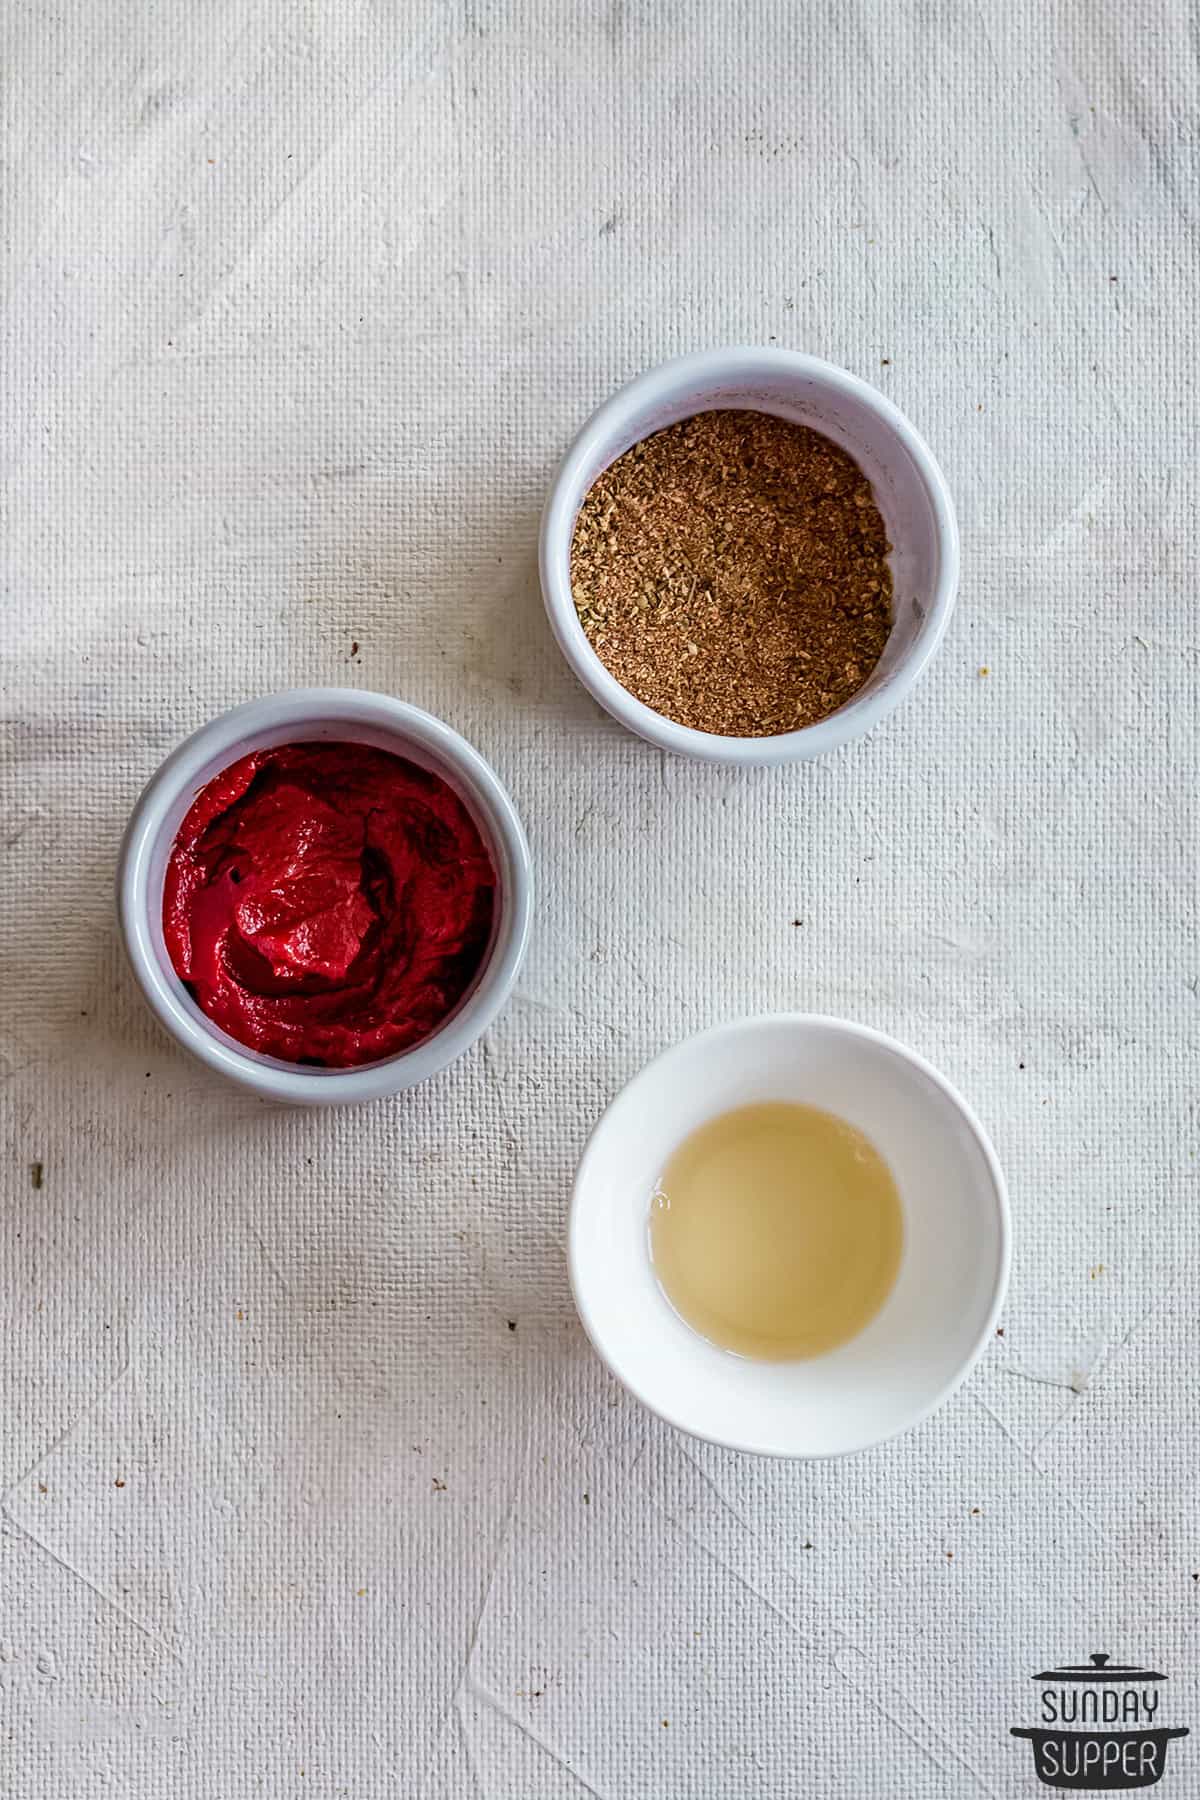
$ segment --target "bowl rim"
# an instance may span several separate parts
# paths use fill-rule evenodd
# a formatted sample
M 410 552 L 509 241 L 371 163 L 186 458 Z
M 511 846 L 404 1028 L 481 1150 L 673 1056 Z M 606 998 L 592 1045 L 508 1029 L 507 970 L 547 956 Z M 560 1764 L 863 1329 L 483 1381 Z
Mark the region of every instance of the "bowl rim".
M 633 733 L 658 746 L 698 760 L 745 765 L 773 765 L 820 756 L 870 731 L 907 696 L 935 654 L 953 611 L 958 587 L 960 548 L 955 510 L 946 480 L 926 440 L 888 397 L 861 377 L 811 354 L 782 347 L 741 345 L 692 352 L 653 366 L 622 385 L 592 412 L 568 447 L 552 479 L 542 513 L 539 534 L 539 566 L 544 605 L 558 647 L 583 686 L 606 711 Z M 584 471 L 608 440 L 676 386 L 691 381 L 749 381 L 757 374 L 790 374 L 851 397 L 875 414 L 907 451 L 929 499 L 938 549 L 938 574 L 920 630 L 887 681 L 874 694 L 856 696 L 831 715 L 799 730 L 767 737 L 722 736 L 679 724 L 634 697 L 606 668 L 579 625 L 571 590 L 569 560 L 575 517 L 590 484 L 582 485 Z
M 509 794 L 490 764 L 464 737 L 438 717 L 394 696 L 373 690 L 332 686 L 287 690 L 245 701 L 207 721 L 172 750 L 150 777 L 134 805 L 122 841 L 116 868 L 116 903 L 121 936 L 132 971 L 151 1010 L 176 1042 L 212 1069 L 262 1097 L 296 1104 L 351 1104 L 395 1094 L 437 1072 L 466 1051 L 491 1024 L 512 992 L 528 945 L 533 899 L 531 860 L 525 832 Z M 166 976 L 152 939 L 149 881 L 151 859 L 168 814 L 191 783 L 249 735 L 318 721 L 370 726 L 432 752 L 454 771 L 485 818 L 507 867 L 504 924 L 476 986 L 442 1027 L 412 1047 L 377 1062 L 340 1069 L 312 1069 L 258 1056 L 212 1025 L 193 1003 L 185 1003 Z
M 978 1116 L 956 1087 L 922 1055 L 886 1033 L 854 1021 L 827 1014 L 785 1011 L 758 1014 L 719 1023 L 667 1045 L 633 1074 L 610 1099 L 591 1130 L 580 1154 L 572 1187 L 568 1225 L 567 1262 L 573 1298 L 584 1332 L 607 1370 L 648 1410 L 667 1424 L 693 1438 L 735 1451 L 781 1461 L 833 1461 L 872 1450 L 915 1428 L 950 1399 L 971 1372 L 991 1338 L 1006 1297 L 1011 1265 L 1011 1212 L 1006 1179 L 991 1141 Z M 804 1029 L 833 1030 L 894 1054 L 929 1080 L 957 1110 L 983 1156 L 995 1210 L 999 1241 L 991 1297 L 985 1318 L 969 1350 L 953 1374 L 923 1406 L 885 1432 L 835 1450 L 786 1450 L 762 1445 L 741 1437 L 703 1432 L 646 1394 L 642 1381 L 629 1379 L 615 1368 L 594 1326 L 581 1288 L 579 1222 L 583 1206 L 582 1189 L 601 1134 L 616 1104 L 681 1049 L 779 1024 Z

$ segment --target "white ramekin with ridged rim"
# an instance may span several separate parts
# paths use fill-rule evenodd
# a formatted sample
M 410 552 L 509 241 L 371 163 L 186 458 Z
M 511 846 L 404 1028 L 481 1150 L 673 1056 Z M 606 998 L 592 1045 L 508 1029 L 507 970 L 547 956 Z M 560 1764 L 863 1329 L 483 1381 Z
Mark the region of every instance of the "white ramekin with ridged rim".
M 618 722 L 658 747 L 698 759 L 744 765 L 782 763 L 819 756 L 874 728 L 909 693 L 934 654 L 951 615 L 958 583 L 959 543 L 953 504 L 943 475 L 923 438 L 888 398 L 857 376 L 813 356 L 785 349 L 746 347 L 704 351 L 674 359 L 641 375 L 616 392 L 588 419 L 559 466 L 543 511 L 539 550 L 541 582 L 549 621 L 562 652 L 584 687 Z M 670 424 L 703 411 L 724 408 L 759 410 L 815 428 L 852 454 L 870 481 L 890 539 L 895 604 L 892 629 L 881 660 L 864 686 L 835 713 L 804 729 L 767 737 L 720 736 L 679 725 L 638 700 L 614 678 L 593 649 L 577 616 L 570 581 L 570 550 L 577 514 L 590 487 L 607 467 L 635 443 Z
M 150 780 L 134 808 L 121 849 L 117 879 L 118 916 L 130 965 L 152 1011 L 177 1042 L 209 1067 L 268 1100 L 311 1105 L 357 1103 L 396 1093 L 438 1072 L 472 1046 L 498 1014 L 513 989 L 527 945 L 532 911 L 532 884 L 528 843 L 511 799 L 491 767 L 467 741 L 441 720 L 392 696 L 344 687 L 290 691 L 247 702 L 209 722 L 173 751 Z M 428 1037 L 397 1056 L 347 1069 L 310 1068 L 258 1053 L 225 1033 L 199 1009 L 171 964 L 162 925 L 164 877 L 171 849 L 188 808 L 208 781 L 249 752 L 295 741 L 356 741 L 399 754 L 445 779 L 464 801 L 480 829 L 497 869 L 499 906 L 488 951 L 474 983 L 452 1014 Z

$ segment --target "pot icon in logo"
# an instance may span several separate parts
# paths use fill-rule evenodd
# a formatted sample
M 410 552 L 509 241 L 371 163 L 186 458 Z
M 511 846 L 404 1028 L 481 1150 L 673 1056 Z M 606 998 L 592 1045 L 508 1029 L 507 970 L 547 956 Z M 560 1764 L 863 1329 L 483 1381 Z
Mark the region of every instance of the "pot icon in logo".
M 1089 1663 L 1047 1670 L 1032 1678 L 1043 1685 L 1040 1726 L 1011 1728 L 1011 1735 L 1031 1740 L 1038 1780 L 1050 1787 L 1080 1791 L 1104 1791 L 1148 1787 L 1162 1779 L 1170 1740 L 1188 1735 L 1188 1726 L 1165 1727 L 1156 1720 L 1161 1696 L 1158 1685 L 1167 1678 L 1162 1673 L 1127 1665 L 1111 1665 L 1107 1653 L 1093 1653 Z

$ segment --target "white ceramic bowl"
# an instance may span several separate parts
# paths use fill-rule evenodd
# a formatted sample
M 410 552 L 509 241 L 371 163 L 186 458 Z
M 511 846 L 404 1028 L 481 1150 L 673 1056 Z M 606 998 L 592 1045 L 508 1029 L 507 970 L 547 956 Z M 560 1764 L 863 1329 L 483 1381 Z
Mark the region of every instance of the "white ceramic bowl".
M 527 841 L 511 800 L 490 766 L 457 732 L 428 713 L 387 695 L 342 688 L 291 691 L 240 705 L 197 731 L 167 758 L 137 801 L 121 849 L 117 889 L 119 919 L 132 969 L 153 1012 L 178 1042 L 209 1066 L 266 1098 L 301 1104 L 357 1103 L 397 1092 L 439 1071 L 473 1044 L 499 1012 L 513 988 L 526 947 L 531 920 L 532 888 Z M 177 830 L 197 793 L 213 777 L 253 749 L 321 740 L 360 742 L 400 754 L 446 780 L 469 808 L 493 857 L 498 877 L 499 907 L 489 950 L 475 983 L 454 1012 L 425 1040 L 394 1057 L 347 1069 L 311 1068 L 260 1054 L 227 1035 L 201 1012 L 173 968 L 165 944 L 162 923 L 164 875 Z
M 856 376 L 812 356 L 777 348 L 735 348 L 694 353 L 653 369 L 624 386 L 592 415 L 568 451 L 556 475 L 543 514 L 539 547 L 541 582 L 549 620 L 562 652 L 590 694 L 627 728 L 664 749 L 702 759 L 743 764 L 774 764 L 815 757 L 869 731 L 907 695 L 937 648 L 954 605 L 960 552 L 953 505 L 941 471 L 921 436 L 886 397 Z M 815 428 L 852 454 L 870 481 L 893 548 L 894 623 L 881 660 L 865 685 L 839 711 L 801 730 L 763 738 L 722 737 L 677 724 L 640 702 L 611 675 L 591 646 L 575 610 L 570 581 L 570 548 L 579 508 L 597 477 L 631 445 L 672 423 L 703 410 L 742 408 L 773 414 Z
M 1008 1278 L 1009 1224 L 1005 1182 L 985 1133 L 965 1102 L 927 1062 L 895 1041 L 864 1027 L 818 1016 L 777 1014 L 718 1027 L 670 1048 L 636 1075 L 604 1113 L 586 1146 L 576 1177 L 569 1226 L 569 1262 L 576 1303 L 590 1340 L 617 1377 L 654 1412 L 681 1429 L 734 1449 L 788 1457 L 826 1457 L 866 1449 L 912 1426 L 951 1396 L 993 1332 Z M 889 1164 L 901 1196 L 905 1235 L 898 1280 L 880 1312 L 858 1336 L 829 1353 L 803 1361 L 768 1363 L 745 1359 L 713 1346 L 682 1321 L 658 1286 L 649 1253 L 648 1218 L 652 1186 L 674 1148 L 699 1125 L 728 1109 L 767 1100 L 799 1101 L 837 1114 L 866 1134 Z

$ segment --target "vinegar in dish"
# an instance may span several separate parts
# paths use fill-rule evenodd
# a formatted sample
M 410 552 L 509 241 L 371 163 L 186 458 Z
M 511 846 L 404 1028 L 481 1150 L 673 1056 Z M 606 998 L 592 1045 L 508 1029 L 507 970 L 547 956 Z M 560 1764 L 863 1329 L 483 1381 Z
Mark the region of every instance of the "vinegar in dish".
M 657 1182 L 651 1200 L 649 1232 L 652 1261 L 663 1292 L 681 1319 L 713 1344 L 742 1356 L 771 1362 L 816 1357 L 852 1339 L 877 1315 L 895 1284 L 903 1247 L 903 1216 L 897 1187 L 887 1163 L 861 1131 L 827 1111 L 788 1102 L 768 1102 L 737 1108 L 703 1124 L 674 1151 Z

